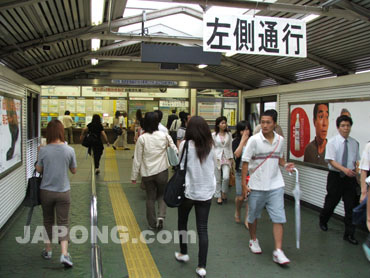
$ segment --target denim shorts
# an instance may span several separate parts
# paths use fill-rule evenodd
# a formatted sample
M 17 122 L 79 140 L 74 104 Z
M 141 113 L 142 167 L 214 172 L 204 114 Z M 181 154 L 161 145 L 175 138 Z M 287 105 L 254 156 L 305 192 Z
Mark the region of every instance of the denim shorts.
M 252 190 L 249 196 L 249 205 L 248 222 L 253 223 L 256 218 L 261 218 L 262 211 L 265 206 L 269 214 L 270 218 L 273 223 L 286 223 L 286 219 L 284 207 L 284 187 L 282 187 L 277 189 L 266 191 Z
M 236 196 L 241 196 L 242 194 L 242 186 L 241 179 L 242 175 L 240 170 L 236 171 L 235 172 L 235 182 Z

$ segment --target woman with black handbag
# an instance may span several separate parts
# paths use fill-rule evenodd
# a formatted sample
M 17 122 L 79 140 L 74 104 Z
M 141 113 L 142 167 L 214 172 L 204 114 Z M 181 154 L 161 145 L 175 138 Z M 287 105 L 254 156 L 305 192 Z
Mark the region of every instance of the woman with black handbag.
M 107 143 L 107 147 L 109 144 L 108 139 L 101 122 L 101 118 L 98 114 L 94 114 L 91 122 L 83 130 L 80 138 L 81 142 L 83 141 L 84 137 L 88 134 L 94 138 L 96 140 L 92 140 L 92 144 L 89 148 L 88 151 L 90 155 L 91 153 L 91 149 L 93 150 L 94 160 L 95 169 L 95 173 L 97 176 L 100 172 L 99 167 L 100 163 L 100 159 L 103 153 L 104 147 L 101 139 L 102 135 Z
M 69 220 L 70 196 L 70 185 L 68 177 L 68 169 L 75 175 L 77 166 L 75 153 L 73 148 L 64 143 L 64 125 L 58 120 L 53 120 L 47 125 L 46 136 L 47 145 L 40 148 L 38 155 L 38 160 L 36 166 L 36 171 L 43 174 L 40 189 L 40 197 L 43 214 L 44 224 L 47 235 L 47 239 L 45 239 L 45 248 L 41 254 L 44 259 L 51 259 L 52 255 L 52 248 L 51 244 L 52 236 L 52 228 L 54 224 L 56 215 L 58 230 L 60 231 L 59 240 L 61 247 L 61 253 L 60 262 L 67 267 L 73 267 L 71 257 L 68 252 L 68 246 L 69 234 L 68 230 Z
M 215 165 L 215 159 L 213 147 L 213 141 L 210 129 L 206 121 L 201 116 L 194 116 L 188 122 L 184 140 L 180 146 L 180 153 L 182 153 L 186 141 L 188 141 L 187 159 L 187 163 L 185 181 L 185 198 L 178 209 L 178 225 L 180 244 L 180 252 L 175 252 L 175 259 L 183 263 L 189 261 L 189 255 L 187 255 L 187 247 L 186 238 L 188 216 L 193 206 L 195 205 L 196 223 L 199 240 L 198 266 L 195 271 L 199 277 L 206 277 L 206 264 L 208 248 L 208 217 L 212 198 L 216 188 Z M 181 162 L 180 167 L 184 168 L 185 158 Z

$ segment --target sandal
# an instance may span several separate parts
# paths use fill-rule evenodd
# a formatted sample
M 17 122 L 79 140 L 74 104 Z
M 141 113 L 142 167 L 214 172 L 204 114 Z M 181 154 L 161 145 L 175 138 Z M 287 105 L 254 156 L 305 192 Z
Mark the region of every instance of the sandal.
M 238 216 L 235 214 L 234 216 L 235 222 L 239 224 L 240 222 L 241 224 L 240 216 Z

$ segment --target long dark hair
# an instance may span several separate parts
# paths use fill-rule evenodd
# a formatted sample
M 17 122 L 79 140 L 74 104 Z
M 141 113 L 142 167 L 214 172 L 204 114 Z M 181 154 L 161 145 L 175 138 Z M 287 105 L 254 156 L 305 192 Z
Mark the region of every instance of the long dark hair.
M 249 122 L 245 120 L 243 120 L 238 122 L 236 127 L 236 131 L 233 135 L 234 138 L 241 139 L 241 136 L 240 132 L 247 129 L 250 131 L 250 136 L 252 136 L 253 132 L 251 126 Z
M 117 118 L 118 119 L 120 115 L 120 111 L 116 111 L 115 114 L 115 118 Z
M 186 128 L 188 121 L 188 117 L 189 113 L 183 112 L 182 115 L 180 111 L 179 117 L 180 115 L 181 125 L 180 127 Z
M 98 114 L 94 114 L 91 122 L 93 125 L 101 125 L 101 118 Z
M 146 112 L 145 114 L 144 121 L 144 125 L 143 127 L 145 131 L 145 133 L 153 133 L 153 132 L 158 130 L 158 117 L 156 113 L 154 112 Z
M 138 109 L 136 112 L 136 121 L 139 123 L 140 127 L 143 127 L 144 123 L 144 119 L 143 118 L 141 109 Z
M 206 121 L 202 117 L 198 116 L 193 116 L 187 124 L 187 127 L 185 135 L 185 140 L 193 140 L 195 144 L 196 150 L 197 155 L 201 163 L 206 159 L 211 150 L 213 143 L 212 135 L 209 127 Z
M 221 117 L 216 118 L 215 127 L 216 136 L 220 131 L 219 125 L 222 121 L 226 121 L 227 124 L 227 118 L 224 116 L 219 116 Z M 229 132 L 229 129 L 227 128 L 226 127 L 225 132 Z

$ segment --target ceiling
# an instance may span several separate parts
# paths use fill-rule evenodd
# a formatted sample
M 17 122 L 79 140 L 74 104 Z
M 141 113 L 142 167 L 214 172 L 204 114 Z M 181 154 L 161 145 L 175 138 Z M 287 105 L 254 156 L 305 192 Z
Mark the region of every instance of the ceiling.
M 143 36 L 116 33 L 119 27 L 142 22 L 142 16 L 122 17 L 127 4 L 126 0 L 112 0 L 111 21 L 109 19 L 109 8 L 110 0 L 106 0 L 104 23 L 97 26 L 91 26 L 90 11 L 90 0 L 1 0 L 0 5 L 0 62 L 24 77 L 40 85 L 112 85 L 112 80 L 156 80 L 177 81 L 177 87 L 206 88 L 236 88 L 246 90 L 281 84 L 286 84 L 345 75 L 370 70 L 370 0 L 308 0 L 304 1 L 282 0 L 272 3 L 235 0 L 208 0 L 198 1 L 162 0 L 157 2 L 176 2 L 178 6 L 165 9 L 147 11 L 146 21 L 170 15 L 184 14 L 192 18 L 202 19 L 202 11 L 182 6 L 182 3 L 198 4 L 205 10 L 210 6 L 225 6 L 260 10 L 256 15 L 289 18 L 299 18 L 312 13 L 321 16 L 307 24 L 307 58 L 297 58 L 273 56 L 237 54 L 231 57 L 223 57 L 221 65 L 199 69 L 194 65 L 181 64 L 177 70 L 162 70 L 157 63 L 141 63 L 140 51 L 142 42 L 171 45 L 184 44 L 194 44 L 201 45 L 202 38 L 169 36 L 167 30 L 172 26 L 162 26 L 152 29 L 154 33 Z M 101 37 L 101 49 L 96 52 L 91 51 L 91 37 Z M 99 64 L 95 66 L 91 65 L 90 58 L 99 58 Z

